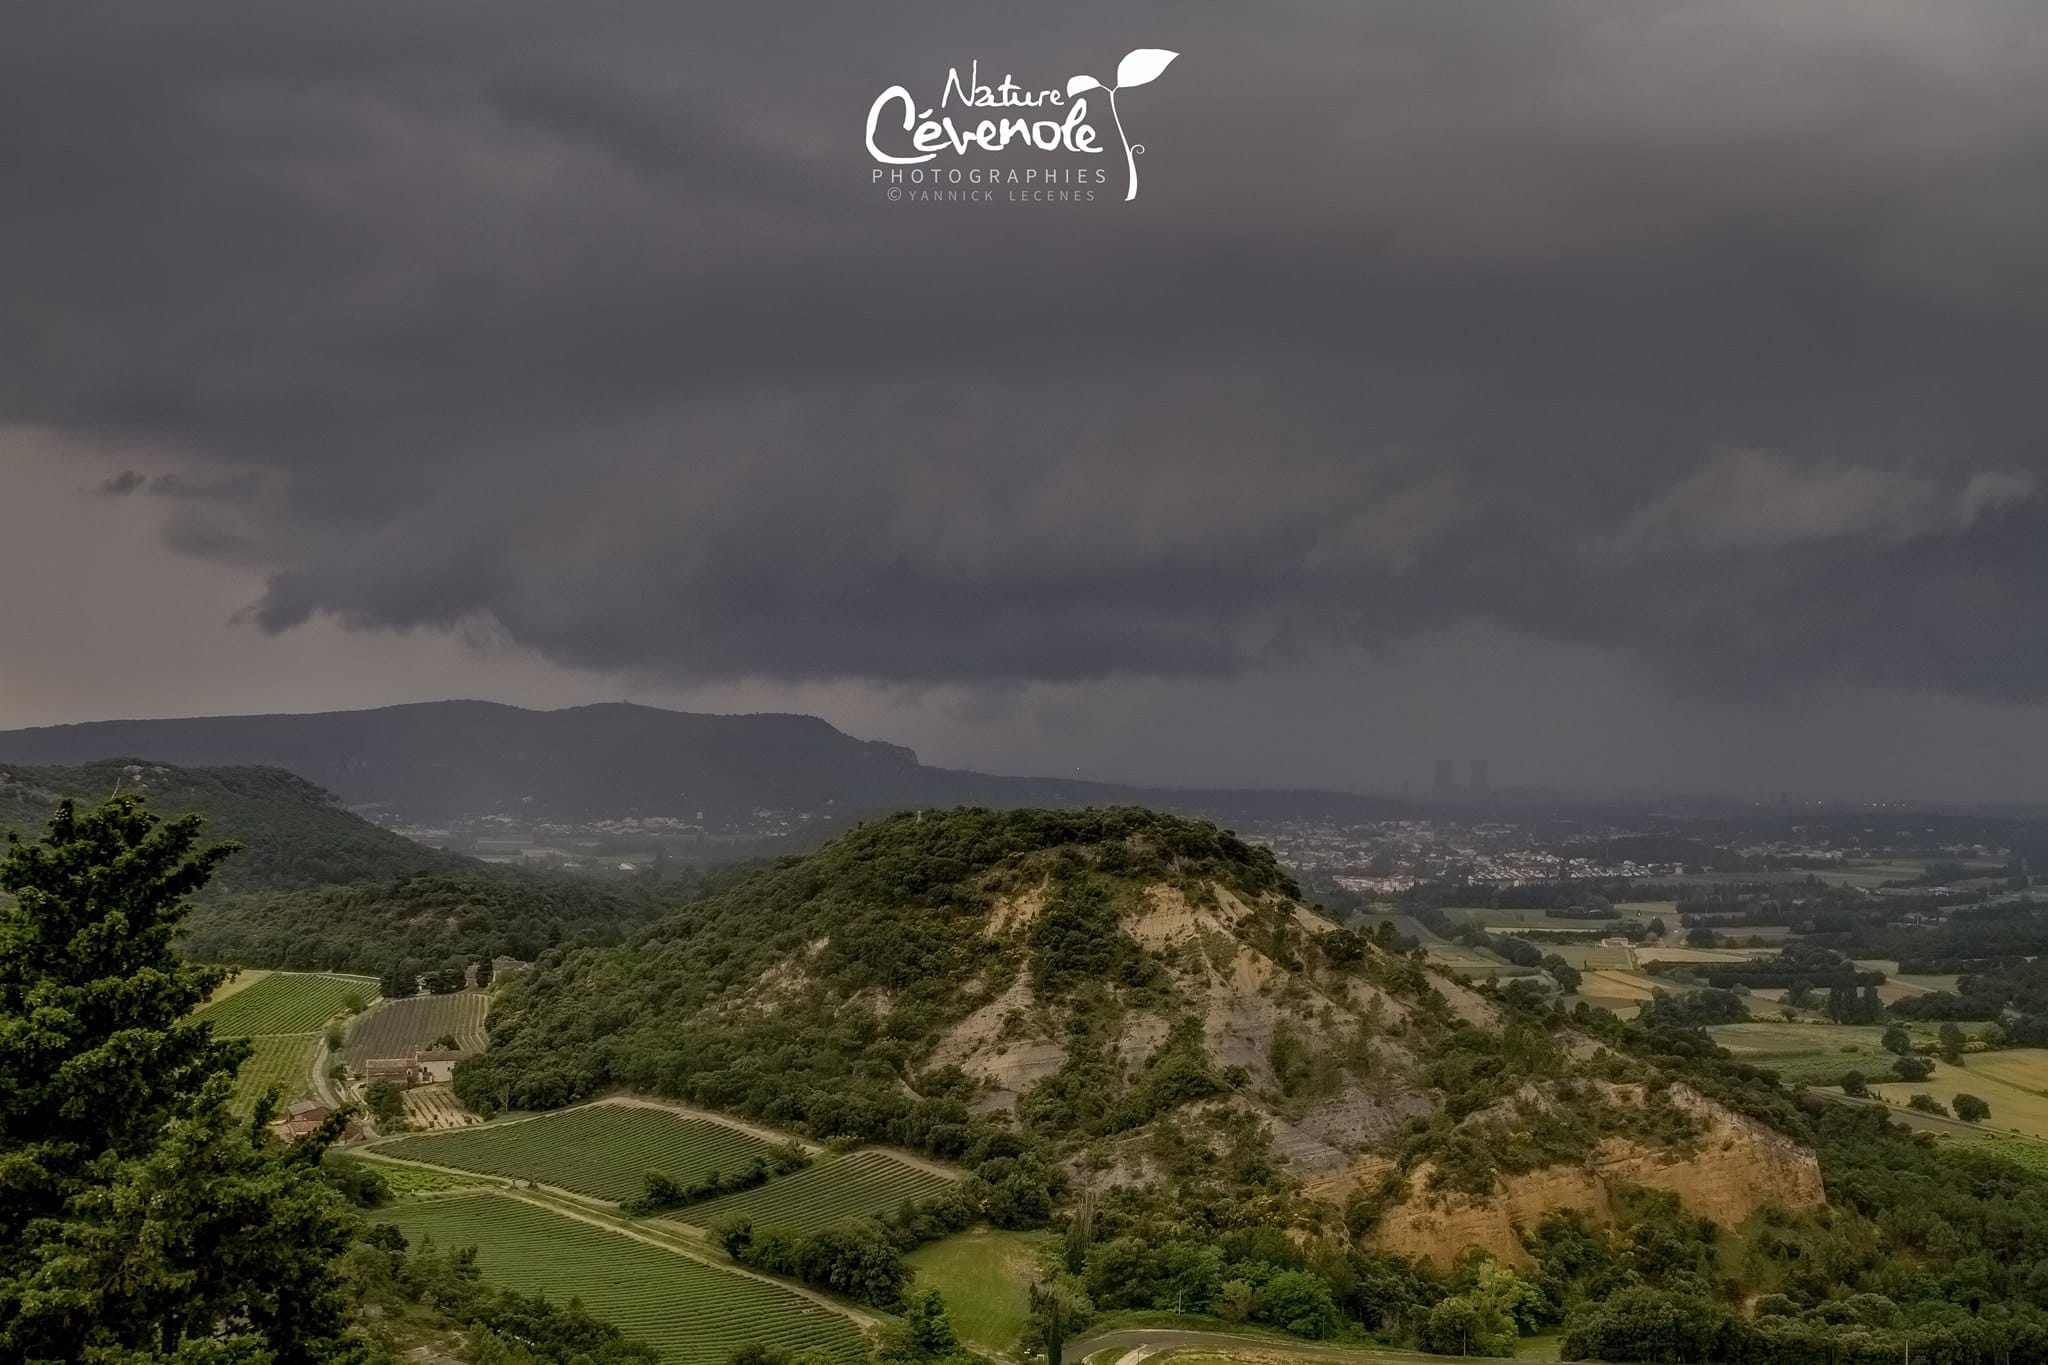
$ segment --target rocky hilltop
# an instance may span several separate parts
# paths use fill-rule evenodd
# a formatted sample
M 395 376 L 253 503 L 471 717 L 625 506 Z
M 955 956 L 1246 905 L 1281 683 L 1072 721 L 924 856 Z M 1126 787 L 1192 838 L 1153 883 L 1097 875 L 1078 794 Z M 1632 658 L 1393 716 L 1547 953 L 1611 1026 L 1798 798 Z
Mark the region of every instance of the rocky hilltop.
M 493 1047 L 459 1075 L 464 1094 L 482 1108 L 551 1106 L 625 1086 L 738 1111 L 815 1135 L 893 1141 L 968 1160 L 1015 1148 L 1043 1164 L 1048 1198 L 1079 1188 L 1177 1187 L 1222 1179 L 1307 1235 L 1351 1237 L 1443 1262 L 1472 1246 L 1515 1258 L 1518 1226 L 1554 1207 L 1603 1214 L 1620 1188 L 1665 1189 L 1716 1222 L 1739 1223 L 1770 1202 L 1813 1203 L 1821 1197 L 1812 1154 L 1577 1030 L 1540 1001 L 1477 991 L 1324 914 L 1264 850 L 1203 822 L 1118 807 L 1077 811 L 960 811 L 893 816 L 674 912 L 627 946 L 551 955 L 508 991 L 492 1021 Z

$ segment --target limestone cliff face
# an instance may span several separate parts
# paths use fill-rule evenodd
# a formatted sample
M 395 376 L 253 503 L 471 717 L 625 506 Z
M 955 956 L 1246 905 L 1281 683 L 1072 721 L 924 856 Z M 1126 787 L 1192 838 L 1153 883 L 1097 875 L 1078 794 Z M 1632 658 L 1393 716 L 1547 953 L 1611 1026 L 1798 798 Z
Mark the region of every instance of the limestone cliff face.
M 1761 1124 L 1723 1108 L 1682 1086 L 1673 1087 L 1670 1099 L 1702 1119 L 1706 1131 L 1684 1150 L 1656 1150 L 1633 1140 L 1607 1139 L 1583 1164 L 1554 1167 L 1504 1179 L 1490 1196 L 1428 1193 L 1428 1165 L 1412 1172 L 1409 1196 L 1384 1216 L 1373 1239 L 1382 1248 L 1448 1266 L 1467 1250 L 1476 1247 L 1517 1265 L 1529 1262 L 1516 1233 L 1555 1209 L 1578 1209 L 1599 1220 L 1611 1217 L 1617 1188 L 1632 1185 L 1671 1192 L 1689 1209 L 1729 1228 L 1740 1224 L 1766 1206 L 1811 1207 L 1826 1202 L 1819 1164 L 1815 1154 Z

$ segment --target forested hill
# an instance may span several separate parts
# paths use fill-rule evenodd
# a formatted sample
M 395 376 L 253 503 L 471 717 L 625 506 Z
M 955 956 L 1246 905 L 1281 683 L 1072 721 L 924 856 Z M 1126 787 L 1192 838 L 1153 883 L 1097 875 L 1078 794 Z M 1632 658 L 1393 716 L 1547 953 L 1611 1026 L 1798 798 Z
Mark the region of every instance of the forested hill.
M 40 831 L 58 800 L 69 797 L 89 806 L 118 793 L 141 794 L 156 813 L 169 818 L 195 812 L 205 818 L 208 840 L 240 842 L 244 850 L 224 866 L 216 883 L 222 891 L 306 887 L 385 880 L 422 873 L 468 873 L 482 870 L 473 860 L 421 845 L 357 817 L 330 793 L 288 772 L 262 767 L 184 768 L 130 759 L 116 759 L 69 767 L 32 767 L 0 763 L 0 828 L 31 837 Z
M 501 1041 L 470 1080 L 474 1095 L 524 1105 L 558 1104 L 615 1084 L 630 1084 L 792 1119 L 804 1105 L 901 1107 L 904 1072 L 925 1066 L 964 1016 L 1009 997 L 1020 1043 L 1077 1010 L 1080 996 L 1103 1002 L 1090 1016 L 1114 1032 L 1127 995 L 1193 1029 L 1177 1036 L 1203 1072 L 1199 1002 L 1185 998 L 1131 935 L 1131 922 L 1149 912 L 1151 889 L 1180 889 L 1210 905 L 1221 894 L 1247 913 L 1293 902 L 1298 890 L 1267 849 L 1251 846 L 1209 824 L 1132 808 L 1004 811 L 970 809 L 897 815 L 865 825 L 808 857 L 793 858 L 668 914 L 628 946 L 551 959 L 500 1002 Z
M 253 966 L 340 970 L 378 974 L 395 969 L 408 975 L 499 956 L 528 960 L 554 947 L 610 942 L 710 883 L 698 874 L 659 886 L 615 884 L 492 866 L 416 843 L 359 818 L 328 792 L 279 769 L 257 767 L 183 768 L 126 759 L 68 767 L 0 766 L 0 833 L 10 829 L 27 839 L 40 833 L 58 800 L 69 797 L 89 806 L 117 793 L 139 794 L 159 817 L 202 816 L 206 842 L 235 841 L 243 850 L 227 861 L 193 910 L 186 951 L 196 958 Z
M 825 1140 L 890 1141 L 960 1164 L 969 1172 L 943 1210 L 904 1211 L 887 1233 L 914 1238 L 976 1218 L 1004 1227 L 1064 1226 L 1062 1284 L 1104 1311 L 1183 1312 L 1191 1304 L 1312 1339 L 1359 1333 L 1448 1355 L 1515 1355 L 1518 1337 L 1563 1328 L 1565 1357 L 1629 1362 L 2048 1362 L 2048 1178 L 2005 1161 L 1992 1142 L 1941 1146 L 1890 1121 L 1886 1106 L 1797 1089 L 1724 1053 L 1678 1001 L 1655 998 L 1633 1023 L 1561 999 L 1538 980 L 1461 985 L 1380 934 L 1362 935 L 1319 915 L 1266 853 L 1202 822 L 1125 808 L 1070 811 L 973 809 L 892 817 L 677 909 L 623 945 L 548 954 L 496 996 L 489 1049 L 457 1067 L 456 1090 L 480 1110 L 556 1106 L 623 1086 L 749 1115 Z M 728 1252 L 787 1241 L 734 1226 Z

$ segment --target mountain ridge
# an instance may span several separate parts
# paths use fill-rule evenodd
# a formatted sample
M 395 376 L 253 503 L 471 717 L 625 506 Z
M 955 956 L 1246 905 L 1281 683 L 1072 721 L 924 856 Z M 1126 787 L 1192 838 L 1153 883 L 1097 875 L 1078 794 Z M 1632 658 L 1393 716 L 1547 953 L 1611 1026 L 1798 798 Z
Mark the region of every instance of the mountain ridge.
M 88 722 L 0 731 L 0 763 L 71 765 L 122 758 L 189 767 L 264 766 L 282 768 L 338 795 L 350 805 L 418 823 L 496 815 L 575 822 L 626 817 L 666 817 L 712 826 L 744 824 L 763 808 L 850 817 L 918 806 L 1064 806 L 1139 804 L 1217 816 L 1302 805 L 1383 812 L 1392 803 L 1345 793 L 1219 789 L 1165 789 L 1058 778 L 1005 776 L 926 765 L 907 746 L 850 736 L 819 717 L 794 713 L 710 714 L 613 701 L 540 711 L 484 700 L 411 702 L 362 710 Z

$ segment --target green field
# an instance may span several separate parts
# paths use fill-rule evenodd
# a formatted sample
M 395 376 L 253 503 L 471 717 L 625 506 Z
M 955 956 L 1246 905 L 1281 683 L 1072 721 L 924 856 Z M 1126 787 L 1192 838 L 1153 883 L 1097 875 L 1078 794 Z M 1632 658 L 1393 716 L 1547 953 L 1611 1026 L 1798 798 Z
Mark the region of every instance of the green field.
M 287 1107 L 308 1090 L 318 1039 L 311 1035 L 271 1035 L 252 1038 L 253 1054 L 236 1075 L 233 1104 L 238 1110 L 247 1113 L 272 1084 L 278 1087 L 280 1110 Z
M 1596 941 L 1589 941 L 1583 943 L 1539 945 L 1546 954 L 1556 954 L 1570 965 L 1583 971 L 1596 969 L 1627 970 L 1629 966 L 1629 956 L 1627 948 L 1604 946 Z
M 928 1244 L 905 1257 L 919 1285 L 937 1288 L 944 1297 L 957 1333 L 967 1343 L 995 1353 L 1006 1353 L 1015 1347 L 1028 1319 L 1028 1286 L 1041 1275 L 1039 1254 L 1052 1240 L 1044 1234 L 975 1229 Z
M 1685 946 L 1657 946 L 1638 947 L 1635 956 L 1638 965 L 1659 962 L 1700 964 L 1725 963 L 1741 963 L 1774 956 L 1778 950 L 1765 948 L 1697 948 Z
M 319 1033 L 329 1020 L 342 1013 L 350 1002 L 368 1003 L 377 997 L 377 982 L 372 978 L 322 974 L 273 972 L 202 1007 L 193 1017 L 212 1023 L 218 1036 L 310 1035 Z
M 1599 937 L 1617 934 L 1623 921 L 1619 919 L 1552 918 L 1542 909 L 1510 909 L 1487 907 L 1446 907 L 1444 913 L 1463 925 L 1475 925 L 1492 930 L 1547 930 Z
M 1926 1093 L 1951 1106 L 1957 1093 L 1973 1094 L 1989 1103 L 1992 1115 L 1981 1127 L 2038 1139 L 2048 1139 L 2048 1071 L 2048 1049 L 2017 1049 L 1969 1055 L 1961 1067 L 1938 1062 L 1934 1074 L 1924 1081 L 1874 1084 L 1870 1089 L 1890 1104 L 1905 1105 L 1914 1094 Z
M 1715 1041 L 1740 1059 L 1777 1072 L 1786 1084 L 1835 1085 L 1846 1072 L 1855 1071 L 1874 1082 L 1889 1074 L 1894 1058 L 1879 1045 L 1884 1026 L 1848 1025 L 1821 1023 L 1755 1021 L 1710 1027 L 1709 1032 Z
M 1492 953 L 1457 945 L 1444 944 L 1428 946 L 1424 951 L 1429 962 L 1451 972 L 1483 980 L 1491 976 L 1506 978 L 1534 975 L 1536 969 L 1517 966 Z
M 904 1203 L 928 1198 L 947 1188 L 951 1180 L 880 1152 L 864 1151 L 837 1158 L 823 1159 L 809 1167 L 756 1188 L 693 1206 L 676 1216 L 697 1226 L 710 1226 L 733 1216 L 750 1218 L 761 1228 L 783 1228 L 806 1234 L 860 1218 L 894 1211 Z
M 1680 989 L 1671 983 L 1655 979 L 1635 971 L 1624 969 L 1590 968 L 1583 971 L 1579 994 L 1596 1003 L 1611 1007 L 1616 1004 L 1634 1006 L 1647 1002 L 1658 989 L 1677 994 Z
M 638 1105 L 594 1104 L 533 1118 L 461 1130 L 395 1138 L 374 1148 L 381 1155 L 536 1182 L 618 1203 L 641 1193 L 645 1173 L 656 1170 L 688 1183 L 713 1172 L 734 1170 L 755 1156 L 771 1153 L 777 1145 L 726 1123 Z
M 479 1177 L 460 1173 L 400 1165 L 395 1163 L 330 1155 L 327 1164 L 344 1163 L 371 1168 L 394 1194 L 405 1195 L 440 1192 L 478 1186 L 481 1182 Z
M 1822 1054 L 1840 1055 L 1844 1069 L 1852 1066 L 1869 1072 L 1872 1067 L 1861 1064 L 1875 1060 L 1888 1069 L 1891 1059 L 1879 1045 L 1885 1026 L 1755 1021 L 1713 1026 L 1708 1030 L 1715 1042 L 1743 1060 Z M 1913 1030 L 1918 1035 L 1927 1031 Z
M 2048 1143 L 2026 1138 L 1997 1135 L 1964 1139 L 1974 1149 L 1989 1152 L 2031 1171 L 2048 1175 Z
M 354 1021 L 342 1051 L 345 1062 L 359 1072 L 367 1060 L 374 1058 L 404 1058 L 416 1051 L 432 1048 L 443 1035 L 452 1035 L 465 1051 L 480 1051 L 484 1044 L 484 1023 L 489 997 L 481 991 L 465 991 L 439 995 L 424 995 L 384 1001 Z
M 849 1363 L 865 1358 L 863 1340 L 854 1322 L 779 1286 L 714 1267 L 614 1230 L 598 1227 L 503 1194 L 480 1190 L 402 1202 L 375 1217 L 396 1224 L 411 1242 L 429 1238 L 442 1247 L 474 1246 L 486 1281 L 561 1302 L 577 1297 L 588 1311 L 660 1351 L 671 1365 L 723 1365 L 737 1347 L 755 1341 L 797 1351 L 818 1347 Z

